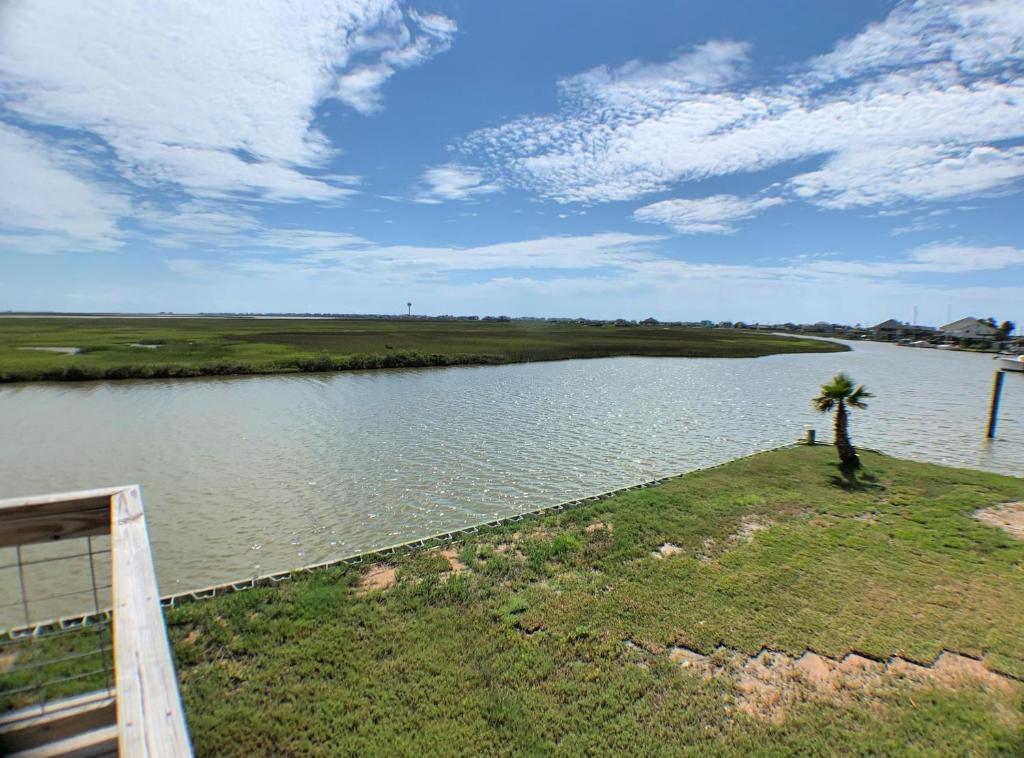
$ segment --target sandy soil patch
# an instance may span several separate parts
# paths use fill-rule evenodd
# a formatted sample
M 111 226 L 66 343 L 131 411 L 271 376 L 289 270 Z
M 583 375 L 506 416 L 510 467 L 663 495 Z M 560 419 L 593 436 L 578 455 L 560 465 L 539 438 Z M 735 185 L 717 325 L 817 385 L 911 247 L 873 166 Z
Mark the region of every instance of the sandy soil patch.
M 701 548 L 696 557 L 700 561 L 705 563 L 713 560 L 715 555 L 716 541 L 713 537 L 706 537 L 702 542 Z
M 682 548 L 671 543 L 666 542 L 661 545 L 651 554 L 654 558 L 661 559 L 683 552 Z
M 18 656 L 19 655 L 15 652 L 4 655 L 0 655 L 0 673 L 5 673 L 11 669 L 16 663 Z
M 449 570 L 442 572 L 440 576 L 443 581 L 451 576 L 457 575 L 470 570 L 468 566 L 459 559 L 459 552 L 456 547 L 452 546 L 440 551 L 439 554 L 446 559 L 449 565 Z
M 468 570 L 468 566 L 459 559 L 459 551 L 454 547 L 449 547 L 440 552 L 441 556 L 447 560 L 451 568 L 452 572 L 457 573 Z
M 733 539 L 750 544 L 753 540 L 756 532 L 767 529 L 772 525 L 772 522 L 757 515 L 749 515 L 741 518 L 739 528 L 733 536 Z
M 525 556 L 519 549 L 515 543 L 500 543 L 495 548 L 495 554 L 513 558 L 517 560 L 525 560 Z
M 1016 682 L 1009 678 L 1001 675 L 988 669 L 983 662 L 972 658 L 949 652 L 943 652 L 925 675 L 929 680 L 950 688 L 955 688 L 965 683 L 970 684 L 980 684 L 993 689 L 1008 692 L 1012 690 Z
M 396 581 L 397 569 L 393 566 L 385 564 L 380 564 L 370 568 L 361 578 L 356 593 L 358 595 L 364 595 L 374 591 L 386 589 L 394 585 Z
M 668 657 L 682 668 L 708 678 L 723 677 L 735 683 L 737 693 L 736 708 L 753 717 L 775 723 L 784 721 L 788 707 L 815 697 L 829 697 L 842 702 L 857 697 L 872 697 L 903 682 L 954 689 L 964 686 L 978 686 L 1008 693 L 1020 684 L 1014 680 L 989 670 L 983 662 L 951 652 L 943 652 L 931 666 L 923 666 L 895 656 L 887 662 L 875 661 L 853 653 L 838 661 L 809 651 L 795 658 L 780 652 L 764 651 L 752 657 L 721 647 L 711 655 L 705 655 L 685 647 L 672 647 Z
M 69 355 L 75 355 L 81 353 L 81 348 L 77 347 L 61 346 L 32 346 L 30 347 L 19 347 L 18 350 L 51 352 L 50 353 Z
M 1024 540 L 1024 501 L 1014 503 L 1007 503 L 976 511 L 974 517 L 983 523 L 1002 529 L 1018 539 Z
M 720 543 L 713 537 L 705 537 L 700 547 L 696 552 L 695 558 L 700 561 L 706 563 L 714 560 L 722 554 L 739 545 L 752 543 L 757 532 L 770 528 L 774 522 L 758 515 L 749 515 L 741 518 L 737 531 L 729 535 Z

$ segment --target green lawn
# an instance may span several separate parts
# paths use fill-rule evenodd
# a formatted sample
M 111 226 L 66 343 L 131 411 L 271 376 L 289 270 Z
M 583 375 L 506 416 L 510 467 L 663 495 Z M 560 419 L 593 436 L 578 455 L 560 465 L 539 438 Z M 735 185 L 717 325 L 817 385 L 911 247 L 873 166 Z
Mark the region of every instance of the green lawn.
M 1024 747 L 1024 543 L 973 518 L 976 509 L 1024 499 L 1024 480 L 863 454 L 865 468 L 853 482 L 840 474 L 832 448 L 822 446 L 770 452 L 568 511 L 480 533 L 455 546 L 447 556 L 438 549 L 294 577 L 290 582 L 181 606 L 166 615 L 196 755 L 758 754 L 1022 755 Z M 881 663 L 868 663 L 882 672 L 870 679 L 842 673 L 825 690 L 791 662 L 809 650 L 839 660 L 852 651 Z M 96 649 L 94 633 L 45 639 L 6 654 L 5 666 Z M 942 667 L 915 669 L 904 660 L 929 667 L 944 650 L 980 659 L 972 673 L 940 676 Z M 775 667 L 760 670 L 775 689 L 751 686 L 749 658 L 768 648 Z M 73 657 L 50 675 L 70 676 L 97 668 L 98 659 Z M 0 671 L 1 707 L 24 705 L 1 693 L 24 685 L 24 675 Z M 102 676 L 62 684 L 50 696 L 102 685 Z M 681 666 L 673 659 L 678 645 L 686 648 L 684 659 L 711 655 L 702 665 Z M 393 569 L 392 584 L 368 590 L 366 579 Z
M 483 533 L 457 546 L 466 571 L 448 576 L 452 565 L 437 550 L 395 558 L 396 584 L 359 595 L 366 568 L 339 568 L 177 609 L 167 615 L 192 734 L 198 755 L 571 754 L 926 754 L 1021 755 L 1024 751 L 1023 685 L 1006 676 L 998 686 L 967 678 L 952 683 L 891 676 L 869 690 L 850 685 L 824 695 L 798 677 L 789 682 L 789 698 L 772 718 L 743 710 L 744 683 L 726 669 L 710 678 L 672 662 L 667 651 L 677 644 L 708 655 L 721 643 L 740 659 L 766 648 L 796 656 L 809 649 L 838 658 L 851 651 L 882 660 L 896 655 L 928 665 L 943 649 L 981 658 L 991 671 L 1024 677 L 1024 543 L 971 517 L 977 508 L 1024 499 L 1024 480 L 914 463 L 866 452 L 864 473 L 853 483 L 840 476 L 831 447 L 814 447 L 768 453 L 570 511 Z M 668 542 L 679 551 L 659 559 L 651 553 Z
M 262 320 L 242 318 L 100 318 L 0 318 L 0 381 L 107 379 L 277 373 L 394 367 L 502 363 L 627 355 L 702 357 L 755 357 L 771 354 L 847 350 L 846 346 L 742 330 L 562 325 L 543 322 L 453 322 L 402 320 Z M 76 356 L 25 349 L 36 347 L 74 347 L 83 350 Z M 133 347 L 132 343 L 159 347 Z

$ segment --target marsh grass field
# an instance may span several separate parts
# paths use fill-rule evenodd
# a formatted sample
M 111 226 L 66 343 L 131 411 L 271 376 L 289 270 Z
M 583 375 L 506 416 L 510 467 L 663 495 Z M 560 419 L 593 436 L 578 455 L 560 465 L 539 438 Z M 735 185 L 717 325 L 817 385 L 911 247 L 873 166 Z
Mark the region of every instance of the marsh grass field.
M 241 374 L 271 374 L 380 368 L 507 363 L 630 355 L 690 357 L 755 357 L 779 353 L 819 353 L 848 349 L 833 343 L 731 329 L 596 326 L 525 321 L 497 322 L 349 319 L 155 318 L 42 318 L 0 317 L 0 382 L 181 377 Z M 76 348 L 78 353 L 56 352 L 53 348 Z
M 772 451 L 571 510 L 487 531 L 452 546 L 295 577 L 281 584 L 181 606 L 166 615 L 197 755 L 631 754 L 798 755 L 1022 755 L 1024 742 L 1024 542 L 976 517 L 978 510 L 1024 499 L 1024 480 L 904 461 L 868 452 L 856 477 L 842 474 L 830 446 Z

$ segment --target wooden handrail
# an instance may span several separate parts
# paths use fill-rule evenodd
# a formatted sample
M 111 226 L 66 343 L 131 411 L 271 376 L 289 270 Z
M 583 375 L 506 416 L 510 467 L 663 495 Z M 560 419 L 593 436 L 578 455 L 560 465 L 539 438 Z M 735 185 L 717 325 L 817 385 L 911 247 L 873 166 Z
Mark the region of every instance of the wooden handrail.
M 158 586 L 151 554 L 139 486 L 130 486 L 111 497 L 111 529 L 114 614 L 114 653 L 116 680 L 119 744 L 121 756 L 192 756 L 190 744 L 161 606 Z
M 106 534 L 110 532 L 110 497 L 126 488 L 119 487 L 49 495 L 6 499 L 0 500 L 0 547 L 7 547 Z
M 140 488 L 136 484 L 118 487 L 41 496 L 0 500 L 0 548 L 105 534 L 110 534 L 113 619 L 113 651 L 116 686 L 117 742 L 119 755 L 131 758 L 193 756 L 163 615 L 158 585 L 149 542 Z M 15 728 L 28 735 L 32 726 L 51 728 L 54 716 L 33 722 L 14 713 L 0 727 L 0 733 Z M 89 739 L 108 738 L 99 729 Z

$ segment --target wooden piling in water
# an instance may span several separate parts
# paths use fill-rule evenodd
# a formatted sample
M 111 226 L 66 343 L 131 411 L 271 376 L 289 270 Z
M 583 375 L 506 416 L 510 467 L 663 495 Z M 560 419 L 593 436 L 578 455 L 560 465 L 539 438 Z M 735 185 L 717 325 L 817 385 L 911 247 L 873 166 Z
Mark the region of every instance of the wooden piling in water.
M 987 438 L 992 439 L 995 437 L 1000 399 L 1004 378 L 1004 371 L 997 368 L 994 378 L 989 417 L 987 432 Z

